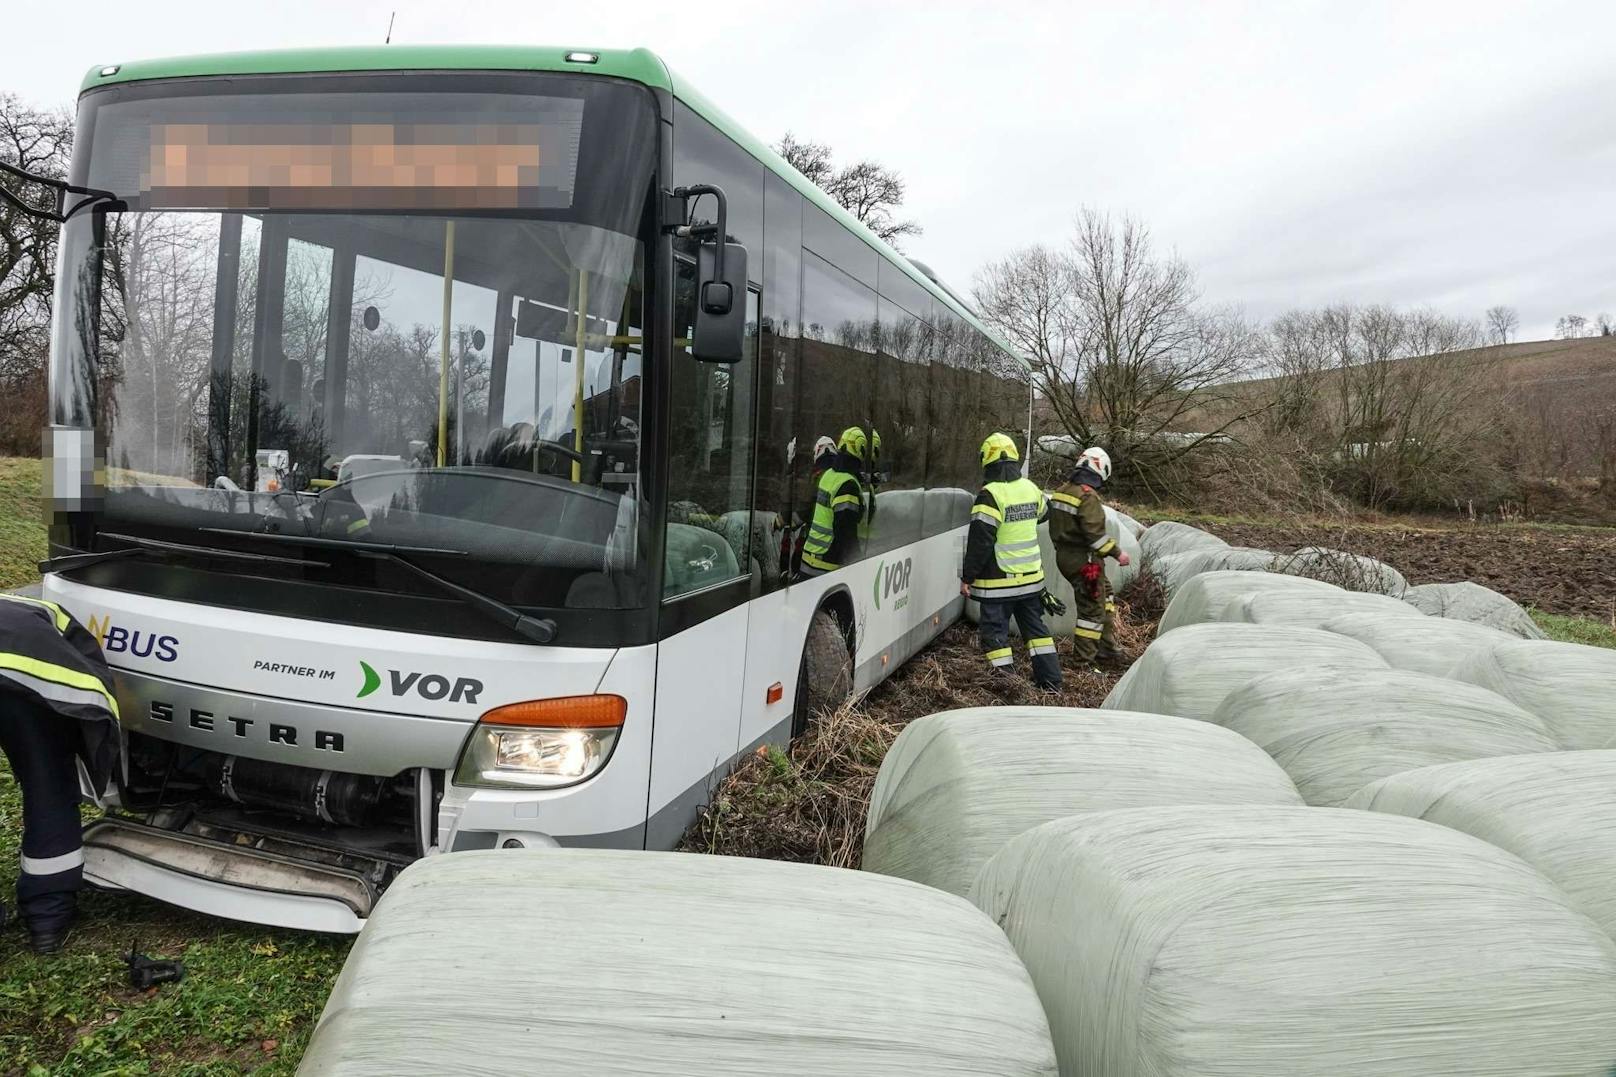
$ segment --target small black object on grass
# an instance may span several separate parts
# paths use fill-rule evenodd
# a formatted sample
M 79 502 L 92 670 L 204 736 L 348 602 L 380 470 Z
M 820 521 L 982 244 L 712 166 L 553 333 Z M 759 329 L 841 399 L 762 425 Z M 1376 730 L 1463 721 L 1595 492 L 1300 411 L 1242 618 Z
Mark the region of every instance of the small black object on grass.
M 184 979 L 185 972 L 183 963 L 176 960 L 155 959 L 138 952 L 138 943 L 132 942 L 129 952 L 124 957 L 128 970 L 130 985 L 138 990 L 146 990 L 163 983 L 177 983 Z

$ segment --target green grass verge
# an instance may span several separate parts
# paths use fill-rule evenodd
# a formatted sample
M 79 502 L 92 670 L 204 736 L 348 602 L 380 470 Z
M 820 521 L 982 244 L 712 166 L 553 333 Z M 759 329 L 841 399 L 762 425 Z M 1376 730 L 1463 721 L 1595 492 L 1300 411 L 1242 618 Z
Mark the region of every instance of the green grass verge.
M 11 588 L 36 581 L 39 577 L 36 564 L 46 556 L 46 531 L 41 503 L 42 463 L 39 459 L 0 457 L 0 589 Z
M 24 933 L 14 923 L 0 934 L 0 1072 L 69 1077 L 150 1074 L 218 1075 L 246 1073 L 292 1074 L 351 942 L 346 938 L 278 931 L 196 915 L 131 895 L 87 893 L 82 896 L 80 926 L 61 955 L 40 959 L 26 949 Z M 19 852 L 20 794 L 7 768 L 0 764 L 0 843 L 0 891 L 11 904 Z M 134 942 L 148 955 L 184 960 L 186 980 L 144 993 L 130 989 L 121 956 Z
M 1531 617 L 1550 638 L 1555 640 L 1616 649 L 1616 628 L 1608 623 L 1590 619 L 1552 614 L 1535 609 L 1530 611 Z

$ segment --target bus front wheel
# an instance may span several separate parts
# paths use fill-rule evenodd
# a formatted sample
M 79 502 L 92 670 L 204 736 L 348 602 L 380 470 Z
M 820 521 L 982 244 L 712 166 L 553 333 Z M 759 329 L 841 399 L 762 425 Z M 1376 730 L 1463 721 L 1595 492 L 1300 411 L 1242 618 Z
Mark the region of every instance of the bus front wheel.
M 836 617 L 822 608 L 814 614 L 807 633 L 797 687 L 792 733 L 794 738 L 806 732 L 811 717 L 839 706 L 852 691 L 852 663 L 847 640 Z

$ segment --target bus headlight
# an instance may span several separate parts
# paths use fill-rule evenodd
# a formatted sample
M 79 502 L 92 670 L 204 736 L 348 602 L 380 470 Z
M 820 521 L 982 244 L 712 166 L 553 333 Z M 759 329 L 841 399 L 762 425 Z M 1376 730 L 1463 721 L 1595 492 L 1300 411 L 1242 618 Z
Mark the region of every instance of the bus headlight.
M 530 701 L 498 707 L 482 716 L 463 749 L 454 779 L 456 785 L 519 788 L 552 788 L 577 783 L 590 777 L 604 767 L 618 739 L 626 712 L 626 699 L 616 695 L 589 695 Z

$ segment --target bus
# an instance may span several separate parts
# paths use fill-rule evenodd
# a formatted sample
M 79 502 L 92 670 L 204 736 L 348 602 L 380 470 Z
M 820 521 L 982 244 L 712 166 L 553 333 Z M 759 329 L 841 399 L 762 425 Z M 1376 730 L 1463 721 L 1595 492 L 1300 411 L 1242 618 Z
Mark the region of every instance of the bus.
M 567 846 L 671 849 L 738 758 L 800 732 L 813 709 L 877 684 L 961 614 L 958 572 L 982 437 L 1025 428 L 1026 369 L 953 292 L 881 240 L 645 50 L 395 46 L 201 56 L 96 67 L 80 94 L 70 186 L 60 184 L 61 243 L 46 434 L 51 546 L 42 592 L 88 624 L 116 672 L 127 762 L 85 837 L 88 879 L 240 921 L 325 931 L 356 932 L 396 873 L 416 858 L 459 850 Z M 857 557 L 834 572 L 803 578 L 796 563 L 815 499 L 814 445 L 854 426 L 882 447 L 866 478 Z

